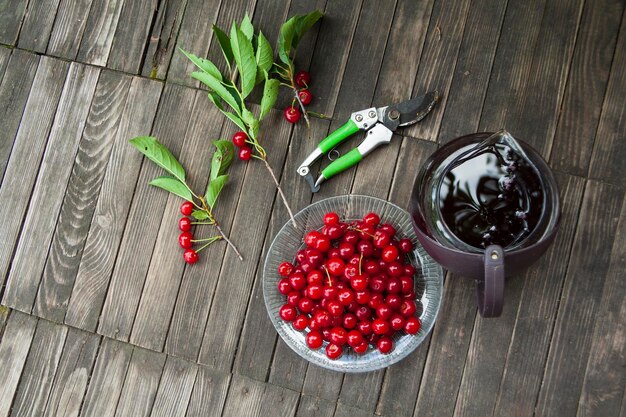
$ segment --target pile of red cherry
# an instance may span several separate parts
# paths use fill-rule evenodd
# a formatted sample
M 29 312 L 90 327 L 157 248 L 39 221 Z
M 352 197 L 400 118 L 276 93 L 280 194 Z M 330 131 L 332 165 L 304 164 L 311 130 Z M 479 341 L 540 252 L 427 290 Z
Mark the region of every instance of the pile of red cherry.
M 196 251 L 192 247 L 194 243 L 193 239 L 193 235 L 190 231 L 192 227 L 192 220 L 188 217 L 192 214 L 194 207 L 192 203 L 186 200 L 180 207 L 180 212 L 186 217 L 182 217 L 179 221 L 179 228 L 182 232 L 179 236 L 179 244 L 184 250 L 183 257 L 186 263 L 193 264 L 198 261 L 199 257 Z
M 286 303 L 279 309 L 279 316 L 299 331 L 307 331 L 306 342 L 309 348 L 318 349 L 327 341 L 326 354 L 329 359 L 336 359 L 341 356 L 346 345 L 359 355 L 365 353 L 371 344 L 384 354 L 391 352 L 393 348 L 392 335 L 403 330 L 408 334 L 416 334 L 422 325 L 416 315 L 417 308 L 414 281 L 415 269 L 408 261 L 406 255 L 414 249 L 410 239 L 396 240 L 396 229 L 389 224 L 380 224 L 380 217 L 374 213 L 366 214 L 362 220 L 349 223 L 341 222 L 337 213 L 330 212 L 324 215 L 324 226 L 321 232 L 314 230 L 305 235 L 306 248 L 297 252 L 295 265 L 289 262 L 281 263 L 277 271 L 282 277 L 278 283 L 278 291 L 286 297 Z
M 301 88 L 296 91 L 296 94 L 304 107 L 312 102 L 313 96 L 308 88 L 311 82 L 311 78 L 309 73 L 305 71 L 299 71 L 296 75 L 294 80 L 296 85 Z M 297 123 L 301 117 L 301 112 L 299 106 L 292 105 L 284 109 L 283 113 L 286 120 L 291 123 Z

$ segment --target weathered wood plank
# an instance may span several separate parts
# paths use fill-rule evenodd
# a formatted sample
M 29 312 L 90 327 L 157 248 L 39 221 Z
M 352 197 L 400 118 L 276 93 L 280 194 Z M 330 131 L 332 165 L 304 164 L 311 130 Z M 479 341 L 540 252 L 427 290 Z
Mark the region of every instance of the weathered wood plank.
M 444 291 L 442 305 L 431 338 L 431 342 L 422 378 L 413 416 L 431 416 L 452 415 L 471 335 L 476 311 L 475 284 L 472 280 L 456 275 L 448 273 L 444 285 Z
M 95 65 L 104 66 L 108 59 L 122 6 L 124 0 L 101 0 L 92 4 L 86 26 L 87 29 L 82 38 L 77 58 L 77 60 Z
M 122 237 L 143 157 L 137 152 L 132 152 L 128 144 L 128 139 L 150 131 L 156 112 L 158 102 L 162 87 L 161 83 L 135 77 L 132 81 L 121 120 L 117 129 L 115 140 L 94 213 L 74 284 L 65 322 L 74 326 L 95 331 Z
M 470 1 L 447 1 L 443 0 L 435 2 L 430 19 L 427 36 L 423 49 L 419 67 L 417 73 L 412 96 L 417 96 L 436 89 L 440 94 L 440 101 L 437 105 L 438 109 L 422 121 L 404 130 L 404 135 L 433 141 L 437 141 L 440 127 L 447 101 L 454 74 L 454 70 L 466 25 Z
M 374 412 L 385 372 L 386 370 L 382 369 L 377 371 L 355 374 L 346 374 L 344 378 L 339 397 L 339 403 L 353 407 L 357 407 L 370 413 Z
M 80 415 L 83 417 L 114 417 L 116 409 L 133 350 L 133 346 L 110 339 L 104 338 L 96 362 L 94 370 L 91 376 L 88 389 Z
M 21 27 L 28 2 L 28 0 L 2 0 L 0 3 L 0 43 L 8 45 L 15 45 L 17 41 L 19 31 Z
M 161 377 L 166 357 L 166 355 L 153 352 L 135 346 L 128 369 L 115 415 L 117 417 L 146 417 L 150 416 Z
M 31 196 L 30 210 L 26 214 L 21 234 L 8 278 L 4 300 L 4 304 L 30 313 L 41 275 L 41 271 L 54 230 L 64 194 L 58 190 L 64 190 L 71 172 L 72 163 L 76 154 L 100 70 L 78 64 L 71 64 L 55 118 L 55 122 L 50 133 L 36 183 Z M 12 181 L 19 182 L 22 187 L 23 175 L 10 176 Z M 24 164 L 18 167 L 23 174 Z M 60 70 L 56 76 L 64 74 Z
M 6 307 L 0 305 L 0 339 L 1 341 L 3 335 L 8 318 L 9 317 L 10 309 Z
M 315 396 L 335 403 L 341 389 L 344 374 L 328 370 L 312 364 L 309 364 L 302 389 L 302 393 L 308 395 Z
M 507 1 L 494 3 L 488 1 L 480 0 L 474 2 L 469 10 L 459 54 L 454 69 L 454 74 L 446 102 L 445 108 L 435 108 L 435 112 L 442 112 L 438 143 L 445 143 L 457 137 L 473 132 L 477 130 L 488 85 L 492 66 L 495 56 L 503 20 L 507 6 Z
M 223 243 L 219 242 L 206 248 L 202 253 L 202 261 L 196 264 L 191 268 L 185 268 L 179 292 L 170 326 L 165 348 L 166 353 L 196 361 L 202 342 L 204 331 L 225 252 L 229 250 Z M 246 169 L 246 165 L 235 161 L 229 170 L 229 183 L 220 194 L 219 201 L 215 209 L 215 217 L 226 234 L 230 234 L 231 227 Z M 229 139 L 239 128 L 229 122 L 223 123 L 224 119 L 221 115 L 213 120 L 222 125 L 222 130 L 218 138 Z M 213 139 L 202 132 L 191 130 L 190 137 L 194 135 L 208 139 Z M 206 95 L 199 92 L 198 99 L 208 101 Z M 231 236 L 237 246 L 240 240 L 238 236 Z M 195 127 L 201 127 L 203 123 L 196 123 Z M 210 229 L 203 229 L 203 233 L 209 233 Z M 206 150 L 210 149 L 207 142 Z M 206 175 L 202 180 L 206 181 Z M 202 105 L 200 100 L 198 105 Z
M 11 416 L 29 416 L 42 415 L 44 411 L 57 369 L 65 341 L 68 327 L 39 319 L 32 344 L 11 412 Z
M 319 398 L 302 394 L 298 406 L 297 417 L 332 417 L 334 413 L 336 404 Z
M 166 75 L 172 55 L 176 49 L 176 41 L 187 2 L 187 0 L 170 0 L 159 4 L 156 18 L 149 38 L 148 47 L 143 64 L 142 76 L 160 79 L 164 79 Z
M 136 74 L 139 72 L 153 18 L 158 4 L 158 0 L 151 0 L 149 1 L 125 1 L 120 14 L 107 63 L 107 67 L 124 72 Z
M 56 373 L 45 411 L 43 415 L 51 417 L 60 416 L 78 416 L 86 390 L 101 339 L 98 335 L 88 333 L 73 328 L 69 328 L 64 348 Z
M 540 387 L 543 370 L 558 307 L 559 295 L 561 291 L 578 219 L 585 183 L 585 179 L 562 174 L 557 174 L 562 209 L 561 220 L 556 241 L 540 261 L 521 276 L 514 278 L 515 287 L 510 284 L 507 288 L 505 309 L 514 309 L 518 312 L 515 321 L 506 323 L 512 332 L 505 359 L 506 363 L 501 377 L 496 377 L 497 381 L 490 381 L 481 377 L 481 382 L 485 383 L 485 396 L 475 399 L 469 393 L 463 398 L 459 398 L 459 406 L 465 408 L 467 413 L 473 409 L 472 403 L 487 402 L 490 408 L 495 400 L 494 416 L 524 416 L 533 412 Z M 502 357 L 500 346 L 494 346 L 493 339 L 484 341 L 485 346 L 480 348 L 478 355 Z M 467 378 L 465 388 L 469 391 L 476 392 L 481 389 Z M 486 366 L 490 366 L 490 359 L 486 357 L 480 360 Z M 521 284 L 523 288 L 521 295 L 513 292 Z M 500 362 L 496 362 L 495 367 L 501 369 Z M 494 387 L 500 391 L 496 393 L 492 391 Z M 488 349 L 489 353 L 483 353 Z
M 363 0 L 350 0 L 341 2 L 328 2 L 325 11 L 326 15 L 320 23 L 319 33 L 311 61 L 310 71 L 312 75 L 314 87 L 311 92 L 315 95 L 315 101 L 309 106 L 313 111 L 331 116 L 335 107 L 353 41 L 353 39 L 359 18 Z M 359 48 L 368 48 L 370 45 L 360 45 Z M 373 77 L 373 74 L 366 74 Z
M 50 55 L 72 60 L 76 58 L 88 18 L 90 9 L 92 4 L 92 0 L 61 0 L 58 9 L 46 53 Z
M 342 402 L 337 402 L 336 411 L 335 409 L 334 417 L 374 417 L 374 415 L 371 411 L 367 411 L 359 408 L 347 405 Z
M 129 337 L 150 261 L 154 243 L 161 223 L 161 219 L 168 197 L 166 192 L 147 185 L 149 181 L 162 174 L 162 170 L 150 162 L 146 160 L 140 172 L 121 243 L 98 327 L 98 333 L 126 341 Z M 152 134 L 156 137 L 177 156 L 183 143 L 179 139 L 184 136 L 195 97 L 195 91 L 169 83 L 164 90 Z M 90 326 L 96 326 L 97 316 L 90 316 Z
M 177 48 L 181 48 L 204 58 L 208 52 L 211 40 L 213 36 L 212 23 L 217 21 L 221 1 L 187 0 L 186 6 L 179 6 L 179 10 L 174 17 L 182 20 L 175 43 L 176 47 L 167 47 L 167 51 L 171 57 L 171 62 L 157 55 L 153 55 L 153 65 L 150 71 L 152 74 L 156 65 L 158 75 L 164 77 L 166 72 L 169 81 L 191 85 L 198 85 L 196 81 L 191 79 L 189 75 L 195 67 Z M 170 39 L 176 35 L 169 35 L 167 45 L 170 45 Z M 156 63 L 154 62 L 156 58 L 162 58 Z M 181 14 L 184 9 L 184 15 Z
M 234 357 L 254 279 L 258 261 L 270 216 L 271 209 L 276 193 L 275 187 L 264 164 L 256 161 L 247 164 L 246 175 L 244 179 L 237 209 L 233 222 L 231 237 L 246 236 L 247 239 L 238 239 L 238 247 L 245 257 L 243 262 L 238 259 L 232 250 L 226 251 L 203 339 L 202 347 L 199 356 L 199 362 L 221 370 L 230 371 Z M 277 169 L 283 165 L 286 155 L 290 126 L 278 122 L 281 116 L 279 111 L 273 110 L 267 118 L 265 125 L 280 126 L 271 133 L 271 145 L 267 148 L 269 164 Z M 224 338 L 215 338 L 214 334 L 223 334 Z M 226 277 L 239 277 L 235 280 Z
M 0 341 L 0 370 L 2 368 L 3 382 L 0 386 L 0 417 L 6 417 L 9 415 L 17 387 L 24 368 L 29 351 L 34 335 L 37 323 L 37 319 L 31 316 L 26 315 L 17 311 L 12 311 L 9 318 L 2 338 Z
M 185 266 L 178 242 L 180 231 L 176 225 L 181 215 L 179 209 L 182 200 L 179 196 L 169 195 L 151 259 L 147 272 L 141 298 L 131 333 L 131 343 L 154 350 L 161 351 L 164 345 Z M 209 141 L 218 136 L 225 119 L 216 107 L 208 100 L 204 91 L 196 91 L 194 104 L 188 124 L 179 158 L 188 173 L 187 182 L 196 193 L 203 195 L 209 175 L 211 158 L 214 148 Z M 215 228 L 199 226 L 194 229 L 194 235 L 198 239 L 215 235 Z M 225 246 L 225 242 L 217 242 L 216 246 Z M 189 311 L 185 314 L 192 314 L 195 312 Z
M 9 59 L 7 65 L 0 87 L 0 111 L 3 116 L 0 132 L 0 177 L 3 180 L 4 175 L 20 123 L 23 117 L 25 106 L 35 78 L 39 62 L 37 55 L 18 50 L 14 50 Z M 43 80 L 39 78 L 37 88 Z
M 34 83 L 35 89 L 29 99 L 23 113 L 21 123 L 11 152 L 12 156 L 6 168 L 7 181 L 3 182 L 0 188 L 0 217 L 3 221 L 0 231 L 0 283 L 4 283 L 30 197 L 30 193 L 36 178 L 41 159 L 47 142 L 49 133 L 67 72 L 68 65 L 57 60 L 49 58 L 43 58 Z
M 230 417 L 249 416 L 251 417 L 259 415 L 260 404 L 265 390 L 265 383 L 234 374 L 232 378 L 225 404 L 222 413 L 222 417 Z
M 61 208 L 48 256 L 46 261 L 33 311 L 35 315 L 59 322 L 63 321 L 81 259 L 83 250 L 110 155 L 125 105 L 132 77 L 109 71 L 104 71 L 99 78 L 72 170 Z
M 602 293 L 609 265 L 611 250 L 615 237 L 620 211 L 624 198 L 624 190 L 607 184 L 588 180 L 582 207 L 561 299 L 559 311 L 551 341 L 543 379 L 535 412 L 548 416 L 575 415 L 576 412 L 592 341 L 588 336 L 592 331 L 599 312 Z
M 206 367 L 200 366 L 199 365 L 192 393 L 186 415 L 186 417 L 203 417 L 211 415 L 220 415 L 224 406 L 230 382 L 231 374 L 218 372 Z
M 23 49 L 30 50 L 40 53 L 45 52 L 52 29 L 54 21 L 56 15 L 60 0 L 39 0 L 30 2 L 22 25 L 18 42 L 18 47 Z
M 624 179 L 623 174 L 626 170 L 626 148 L 623 134 L 626 129 L 626 111 L 623 104 L 623 95 L 626 90 L 626 76 L 624 69 L 626 62 L 626 12 L 622 19 L 620 34 L 617 43 L 605 99 L 594 145 L 589 173 L 589 177 L 613 183 L 619 186 L 624 186 Z
M 2 81 L 5 71 L 7 65 L 11 55 L 12 49 L 4 46 L 0 47 L 0 82 Z
M 299 393 L 270 384 L 265 384 L 265 391 L 261 401 L 258 417 L 274 416 L 277 417 L 288 417 L 295 416 L 298 402 L 300 396 Z
M 601 307 L 596 319 L 596 323 L 592 338 L 592 343 L 577 411 L 577 416 L 612 415 L 618 416 L 626 382 L 623 367 L 626 362 L 626 324 L 624 320 L 626 316 L 626 281 L 622 278 L 626 269 L 626 204 L 623 203 L 612 251 L 603 294 L 600 303 Z
M 198 366 L 179 358 L 168 357 L 166 361 L 165 365 L 156 396 L 151 416 L 156 417 L 184 416 L 188 406 L 196 377 Z
M 615 48 L 624 2 L 617 0 L 585 2 L 584 9 L 570 69 L 554 140 L 550 152 L 550 163 L 553 168 L 576 175 L 587 176 L 593 147 L 593 139 L 596 135 L 603 101 L 607 87 L 611 65 L 615 53 L 618 52 Z

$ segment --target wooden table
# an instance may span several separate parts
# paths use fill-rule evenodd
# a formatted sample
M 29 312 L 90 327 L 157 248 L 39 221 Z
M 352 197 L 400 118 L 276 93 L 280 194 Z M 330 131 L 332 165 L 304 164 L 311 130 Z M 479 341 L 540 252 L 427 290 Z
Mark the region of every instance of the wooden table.
M 625 416 L 626 271 L 626 136 L 626 20 L 624 0 L 538 0 L 533 2 L 480 0 L 313 0 L 212 0 L 0 0 L 0 312 L 0 416 L 318 416 Z M 225 27 L 248 12 L 274 45 L 279 25 L 289 16 L 318 8 L 327 14 L 303 41 L 296 64 L 312 73 L 313 110 L 328 115 L 333 120 L 312 119 L 310 140 L 303 122 L 292 128 L 275 110 L 262 127 L 263 141 L 294 210 L 329 196 L 349 193 L 375 195 L 406 207 L 419 167 L 438 146 L 462 134 L 506 128 L 541 152 L 556 172 L 563 204 L 561 231 L 548 253 L 527 272 L 508 281 L 503 317 L 486 320 L 477 315 L 472 281 L 447 275 L 443 305 L 433 332 L 409 358 L 383 371 L 354 375 L 329 372 L 304 362 L 279 340 L 266 314 L 261 291 L 262 265 L 269 244 L 288 216 L 262 163 L 235 163 L 215 215 L 246 257 L 242 263 L 223 243 L 212 245 L 195 266 L 184 266 L 177 243 L 178 199 L 146 184 L 160 171 L 129 146 L 128 138 L 150 133 L 169 146 L 187 168 L 193 186 L 205 186 L 213 138 L 229 138 L 236 129 L 207 100 L 206 93 L 187 75 L 193 68 L 176 47 L 219 61 L 222 57 L 210 30 L 212 23 Z M 440 104 L 424 122 L 400 131 L 392 143 L 312 194 L 294 170 L 320 139 L 343 122 L 353 110 L 404 100 L 436 88 L 444 95 Z

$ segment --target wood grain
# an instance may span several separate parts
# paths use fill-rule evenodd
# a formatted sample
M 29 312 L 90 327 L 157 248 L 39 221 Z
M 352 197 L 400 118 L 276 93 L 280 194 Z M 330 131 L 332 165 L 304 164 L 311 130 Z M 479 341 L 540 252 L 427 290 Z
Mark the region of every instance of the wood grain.
M 92 0 L 61 0 L 58 9 L 48 44 L 46 54 L 72 60 L 76 58 L 83 35 L 85 31 L 90 9 L 92 5 Z
M 132 346 L 111 339 L 103 338 L 94 369 L 90 379 L 87 393 L 81 411 L 81 417 L 114 417 L 116 409 L 133 350 Z
M 34 82 L 36 88 L 27 103 L 25 108 L 6 171 L 7 179 L 0 188 L 0 215 L 3 220 L 0 230 L 0 283 L 4 283 L 23 220 L 30 198 L 32 189 L 36 179 L 39 165 L 48 139 L 48 135 L 53 122 L 55 112 L 60 97 L 68 67 L 65 63 L 49 58 L 43 58 Z
M 476 409 L 480 403 L 485 407 L 492 407 L 495 400 L 494 416 L 523 416 L 533 412 L 540 385 L 554 323 L 559 306 L 559 295 L 562 289 L 576 229 L 585 185 L 585 179 L 558 173 L 556 177 L 559 186 L 562 212 L 558 235 L 555 242 L 543 257 L 525 273 L 507 282 L 506 308 L 516 311 L 515 320 L 504 323 L 510 328 L 502 333 L 491 333 L 492 337 L 502 336 L 504 340 L 510 340 L 509 344 L 494 345 L 488 334 L 479 335 L 477 342 L 481 343 L 479 363 L 473 371 L 469 371 L 464 381 L 466 390 L 463 397 L 458 399 L 458 407 L 465 409 L 469 412 Z M 485 384 L 484 394 L 480 396 L 474 408 L 471 394 L 479 391 L 478 381 L 472 382 L 470 378 L 485 366 L 493 366 L 499 370 L 502 366 L 500 360 L 491 365 L 491 356 L 501 357 L 503 345 L 507 345 L 504 369 L 497 386 L 494 380 L 481 381 Z
M 267 227 L 273 202 L 277 191 L 263 163 L 252 161 L 247 167 L 230 236 L 246 236 L 246 239 L 238 239 L 239 250 L 246 256 L 242 263 L 232 251 L 226 251 L 203 339 L 202 347 L 199 356 L 199 362 L 224 371 L 230 371 L 233 361 L 254 279 L 256 269 Z M 280 126 L 271 133 L 271 147 L 268 147 L 268 161 L 272 167 L 281 167 L 285 160 L 290 127 L 276 122 L 281 115 L 278 111 L 273 110 L 264 123 Z M 221 340 L 213 336 L 218 333 L 225 335 Z M 238 277 L 237 281 L 225 277 Z
M 67 327 L 39 319 L 29 354 L 12 408 L 11 416 L 34 416 L 43 414 L 55 376 L 67 334 Z
M 123 72 L 135 74 L 139 73 L 140 68 L 152 22 L 158 4 L 158 0 L 152 0 L 148 1 L 125 1 L 120 14 L 107 63 L 107 67 Z
M 2 0 L 0 3 L 0 43 L 12 46 L 16 44 L 19 32 L 21 27 L 28 2 L 28 0 Z
M 18 47 L 24 49 L 40 53 L 45 52 L 52 29 L 57 10 L 60 0 L 39 0 L 30 2 L 26 12 L 20 33 Z
M 2 180 L 4 175 L 20 123 L 34 80 L 39 63 L 39 59 L 36 55 L 19 50 L 15 50 L 11 55 L 8 61 L 6 69 L 0 85 L 0 112 L 4 115 L 0 124 L 1 128 L 0 132 L 0 172 Z M 43 80 L 39 79 L 38 87 Z
M 185 266 L 181 256 L 172 259 L 172 254 L 180 254 L 178 239 L 180 231 L 176 225 L 181 216 L 179 208 L 182 202 L 179 196 L 169 195 L 152 254 L 152 258 L 146 274 L 145 283 L 130 338 L 131 343 L 154 350 L 161 351 L 164 345 Z M 206 189 L 210 168 L 211 157 L 215 149 L 210 140 L 217 137 L 225 120 L 219 111 L 207 98 L 205 92 L 197 91 L 181 150 L 179 159 L 188 173 L 187 182 L 196 193 L 202 195 Z M 198 239 L 216 235 L 216 230 L 211 227 L 195 227 L 194 236 Z M 215 244 L 225 246 L 224 241 Z M 186 314 L 195 314 L 192 310 Z M 218 204 L 223 201 L 221 196 Z
M 626 324 L 623 319 L 626 315 L 626 285 L 622 275 L 626 269 L 626 204 L 623 203 L 611 254 L 610 263 L 602 297 L 600 301 L 600 308 L 592 338 L 592 343 L 576 416 L 610 415 L 618 415 L 626 381 L 623 369 L 626 362 Z
M 295 416 L 298 402 L 300 396 L 299 393 L 292 391 L 270 384 L 265 384 L 265 391 L 261 403 L 258 415 L 258 417 L 272 416 L 281 417 L 288 417 Z
M 347 405 L 341 402 L 338 402 L 335 410 L 334 417 L 374 417 L 373 413 L 369 411 L 363 410 L 359 408 Z
M 284 416 L 286 417 L 295 415 L 297 402 L 299 397 L 297 393 L 276 386 L 240 376 L 234 374 L 222 415 L 223 417 L 240 416 L 260 417 L 265 416 L 272 417 Z
M 156 112 L 158 101 L 163 84 L 139 78 L 133 78 L 119 125 L 117 129 L 115 140 L 96 206 L 83 251 L 67 311 L 65 322 L 74 326 L 93 331 L 97 326 L 97 322 L 104 300 L 122 237 L 143 157 L 137 152 L 131 152 L 128 143 L 128 139 L 148 132 L 152 125 Z
M 610 185 L 588 180 L 571 255 L 553 335 L 551 341 L 543 379 L 536 408 L 537 412 L 547 416 L 554 415 L 575 415 L 592 340 L 587 335 L 592 331 L 599 312 L 602 293 L 607 274 L 611 251 L 615 237 L 620 212 L 624 198 L 624 190 Z
M 126 341 L 130 335 L 135 315 L 140 299 L 143 286 L 168 196 L 164 191 L 147 185 L 149 181 L 162 174 L 162 170 L 148 161 L 144 161 L 139 176 L 118 253 L 98 327 L 98 333 Z M 178 155 L 182 145 L 180 138 L 184 136 L 195 96 L 195 91 L 168 83 L 164 89 L 153 129 L 151 134 L 172 151 L 174 155 Z M 89 318 L 93 327 L 97 322 L 97 316 Z
M 176 49 L 176 41 L 187 2 L 187 0 L 170 0 L 165 2 L 160 3 L 157 11 L 157 15 L 152 28 L 141 72 L 142 76 L 160 79 L 164 79 L 166 75 L 172 56 Z
M 90 64 L 104 66 L 108 59 L 122 6 L 125 0 L 101 0 L 92 4 L 86 26 L 86 31 L 82 37 L 77 58 L 78 61 L 85 62 Z
M 626 147 L 623 140 L 626 123 L 626 116 L 623 104 L 620 100 L 618 92 L 626 90 L 626 76 L 623 69 L 626 60 L 626 11 L 622 19 L 620 34 L 618 39 L 610 75 L 607 91 L 597 132 L 588 177 L 597 179 L 624 187 L 623 174 L 626 168 L 625 158 L 626 154 Z
M 186 415 L 186 417 L 202 417 L 212 415 L 221 415 L 226 398 L 230 383 L 231 374 L 218 372 L 203 366 L 198 366 L 198 370 Z
M 64 190 L 70 175 L 73 161 L 76 154 L 99 73 L 97 69 L 77 64 L 71 64 L 58 108 L 54 125 L 51 131 L 38 175 L 38 180 L 33 189 L 30 199 L 30 209 L 27 213 L 8 278 L 6 290 L 3 301 L 8 305 L 26 312 L 30 312 L 41 276 L 41 271 L 55 227 L 63 197 L 62 193 L 58 192 L 59 187 Z M 22 180 L 21 176 L 13 176 L 12 181 Z M 19 188 L 22 193 L 28 193 L 28 189 Z M 25 168 L 21 165 L 20 172 Z
M 47 417 L 62 416 L 78 416 L 82 404 L 101 339 L 98 335 L 92 334 L 73 328 L 69 328 L 64 346 L 43 416 Z
M 332 417 L 334 413 L 335 409 L 335 404 L 318 398 L 307 395 L 302 395 L 299 402 L 296 417 Z
M 134 347 L 132 357 L 128 369 L 115 415 L 117 417 L 146 417 L 150 416 L 159 384 L 163 371 L 166 355 L 153 352 L 138 347 Z
M 105 70 L 99 78 L 67 187 L 46 261 L 33 311 L 35 315 L 59 322 L 63 321 L 81 259 L 85 243 L 112 148 L 125 105 L 131 80 L 129 76 L 122 75 Z
M 151 415 L 153 417 L 184 416 L 188 406 L 194 385 L 198 368 L 195 364 L 191 363 L 179 358 L 168 357 L 165 364 Z
M 37 319 L 17 311 L 12 311 L 8 319 L 4 333 L 0 342 L 0 369 L 2 369 L 3 378 L 3 382 L 0 386 L 0 416 L 5 417 L 9 416 L 10 411 L 20 378 L 26 362 L 34 335 L 37 323 Z
M 2 81 L 5 71 L 7 65 L 10 57 L 11 55 L 12 49 L 3 46 L 1 47 L 0 48 L 0 82 Z

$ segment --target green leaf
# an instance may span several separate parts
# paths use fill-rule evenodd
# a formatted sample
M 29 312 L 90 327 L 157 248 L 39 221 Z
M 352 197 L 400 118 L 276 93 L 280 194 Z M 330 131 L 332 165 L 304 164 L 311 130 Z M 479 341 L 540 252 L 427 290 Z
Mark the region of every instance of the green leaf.
M 168 176 L 162 176 L 154 179 L 148 184 L 165 190 L 178 196 L 188 201 L 194 201 L 190 190 L 186 187 L 184 183 L 175 178 Z
M 239 128 L 244 131 L 248 131 L 247 130 L 246 126 L 239 116 L 236 115 L 227 111 L 222 111 L 223 114 L 239 127 Z
M 231 141 L 223 140 L 213 141 L 213 143 L 216 149 L 213 155 L 212 160 L 210 176 L 210 180 L 213 180 L 219 176 L 224 175 L 232 163 L 234 156 L 234 146 Z
M 295 28 L 295 35 L 292 42 L 292 46 L 294 49 L 297 48 L 299 43 L 303 36 L 323 15 L 322 11 L 316 10 L 308 14 L 299 16 L 298 16 L 296 21 Z
M 273 52 L 271 46 L 268 41 L 260 31 L 257 40 L 256 59 L 257 67 L 257 71 L 256 84 L 260 83 L 265 77 L 265 73 L 270 71 L 273 63 Z
M 221 175 L 210 181 L 205 197 L 208 206 L 212 211 L 215 204 L 219 194 L 228 180 L 228 175 Z
M 219 110 L 224 111 L 224 107 L 223 106 L 222 101 L 219 95 L 213 91 L 209 91 L 208 93 L 208 97 L 210 100 Z
M 241 86 L 241 92 L 244 99 L 248 96 L 254 87 L 256 82 L 256 63 L 251 42 L 237 27 L 233 22 L 231 33 L 231 45 L 234 57 L 239 71 Z
M 231 67 L 234 59 L 233 52 L 231 48 L 229 36 L 214 24 L 212 28 L 217 38 L 226 61 L 227 61 L 229 68 Z
M 209 218 L 208 214 L 205 211 L 201 210 L 193 210 L 191 215 L 194 219 L 199 220 L 204 220 Z
M 165 170 L 181 182 L 185 182 L 185 172 L 182 166 L 173 155 L 165 146 L 158 142 L 156 138 L 148 136 L 139 136 L 130 140 L 130 143 L 138 150 L 157 165 Z
M 294 16 L 282 25 L 280 30 L 278 42 L 277 46 L 279 57 L 285 64 L 291 65 L 290 57 L 289 56 L 292 44 L 293 39 L 295 35 L 296 23 L 298 16 Z
M 223 77 L 220 71 L 211 61 L 197 56 L 193 54 L 187 52 L 181 48 L 179 48 L 181 52 L 199 68 L 205 72 L 211 75 L 221 81 Z
M 246 109 L 244 109 L 242 113 L 242 119 L 245 124 L 249 126 L 252 124 L 255 118 L 254 114 L 248 110 Z
M 277 100 L 280 82 L 276 79 L 266 79 L 264 86 L 263 94 L 261 102 L 261 108 L 260 113 L 259 120 L 262 120 L 269 112 L 274 105 Z
M 237 101 L 224 85 L 217 79 L 210 74 L 204 72 L 200 72 L 196 71 L 191 74 L 192 77 L 200 81 L 207 86 L 217 94 L 227 103 L 238 113 L 242 112 L 241 111 L 239 103 Z
M 246 14 L 240 25 L 240 29 L 243 34 L 251 41 L 252 41 L 254 34 L 254 28 L 250 19 L 247 13 Z
M 256 119 L 254 119 L 250 126 L 250 133 L 252 137 L 256 138 L 258 134 L 259 128 L 259 121 Z

